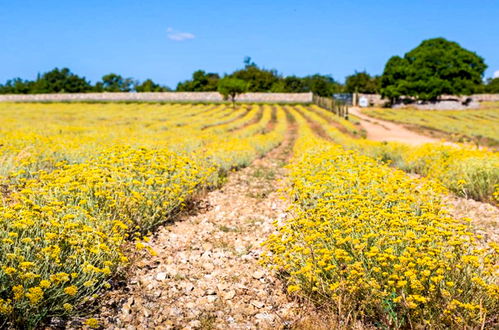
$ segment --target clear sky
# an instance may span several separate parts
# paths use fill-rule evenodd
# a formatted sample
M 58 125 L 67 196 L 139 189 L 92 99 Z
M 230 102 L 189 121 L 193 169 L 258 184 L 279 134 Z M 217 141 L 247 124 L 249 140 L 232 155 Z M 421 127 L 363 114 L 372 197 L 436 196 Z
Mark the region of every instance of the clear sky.
M 228 73 L 243 66 L 244 56 L 251 56 L 253 61 L 266 68 L 273 68 L 286 75 L 294 74 L 301 76 L 315 73 L 330 74 L 339 81 L 356 70 L 377 74 L 381 73 L 388 58 L 393 55 L 402 55 L 427 38 L 442 37 L 455 41 L 484 57 L 488 67 L 485 76 L 490 78 L 499 68 L 499 0 L 362 0 L 297 1 L 293 0 L 208 1 L 126 0 L 44 1 L 0 0 L 0 83 L 14 77 L 34 79 L 38 72 L 45 72 L 55 67 L 66 67 L 94 82 L 103 75 L 112 72 L 142 80 L 149 78 L 174 88 L 180 80 L 188 79 L 194 70 L 201 69 L 211 72 Z

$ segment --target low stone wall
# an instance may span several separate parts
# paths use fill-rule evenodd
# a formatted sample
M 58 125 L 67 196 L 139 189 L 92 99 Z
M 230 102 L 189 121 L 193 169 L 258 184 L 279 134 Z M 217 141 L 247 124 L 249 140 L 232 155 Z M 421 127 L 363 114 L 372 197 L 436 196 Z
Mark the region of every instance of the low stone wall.
M 387 101 L 386 99 L 382 99 L 381 96 L 382 95 L 374 94 L 359 94 L 361 93 L 358 94 L 357 103 L 362 97 L 367 98 L 369 105 L 379 107 L 379 106 L 383 106 Z
M 475 95 L 463 96 L 443 95 L 442 98 L 443 99 L 459 100 L 459 102 L 465 102 L 469 98 L 471 98 L 473 102 L 499 102 L 499 94 L 473 94 Z M 370 105 L 375 106 L 383 106 L 388 100 L 383 98 L 382 100 L 381 95 L 375 94 L 361 94 L 359 93 L 357 98 L 366 97 Z M 431 104 L 430 107 L 431 109 Z
M 56 94 L 10 94 L 0 95 L 0 102 L 64 102 L 71 101 L 75 102 L 82 101 L 140 101 L 185 102 L 222 102 L 224 98 L 217 92 L 146 92 L 144 93 L 78 93 Z M 312 93 L 246 93 L 237 98 L 237 102 L 293 103 L 312 103 Z

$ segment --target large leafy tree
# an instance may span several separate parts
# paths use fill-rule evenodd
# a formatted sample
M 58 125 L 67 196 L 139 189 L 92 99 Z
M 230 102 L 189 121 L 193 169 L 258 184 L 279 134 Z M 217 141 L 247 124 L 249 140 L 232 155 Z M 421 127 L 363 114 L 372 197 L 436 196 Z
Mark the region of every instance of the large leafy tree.
M 403 57 L 395 56 L 389 59 L 381 79 L 381 95 L 395 101 L 403 96 L 412 97 L 422 100 L 437 100 L 442 94 L 463 95 L 472 94 L 480 87 L 484 71 L 487 67 L 483 59 L 474 52 L 464 49 L 457 43 L 441 38 L 436 38 L 423 41 L 419 46 L 407 53 Z

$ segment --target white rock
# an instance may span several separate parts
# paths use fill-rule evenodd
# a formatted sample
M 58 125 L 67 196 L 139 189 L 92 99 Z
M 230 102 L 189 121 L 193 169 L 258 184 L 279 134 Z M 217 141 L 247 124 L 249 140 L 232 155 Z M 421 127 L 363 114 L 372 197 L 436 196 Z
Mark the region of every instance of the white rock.
M 253 274 L 253 278 L 258 279 L 262 278 L 265 274 L 265 272 L 261 270 L 257 270 L 259 271 L 255 271 Z
M 156 280 L 160 281 L 164 281 L 166 279 L 167 275 L 167 273 L 163 272 L 161 272 L 156 275 Z
M 253 300 L 249 303 L 255 307 L 260 309 L 264 307 L 266 305 L 263 302 L 255 300 Z

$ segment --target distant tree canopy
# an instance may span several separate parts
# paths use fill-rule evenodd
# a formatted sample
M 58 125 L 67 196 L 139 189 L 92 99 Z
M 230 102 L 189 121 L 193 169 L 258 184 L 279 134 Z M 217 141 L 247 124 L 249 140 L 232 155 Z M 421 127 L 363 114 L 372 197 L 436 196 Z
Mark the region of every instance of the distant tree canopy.
M 380 76 L 370 76 L 367 72 L 363 71 L 364 72 L 356 72 L 352 75 L 347 76 L 345 82 L 345 87 L 344 85 L 345 92 L 350 93 L 356 93 L 354 92 L 369 94 L 375 94 L 379 92 L 381 80 Z
M 246 82 L 246 92 L 265 92 L 288 93 L 311 92 L 324 96 L 329 96 L 334 93 L 342 92 L 342 85 L 338 83 L 330 76 L 317 74 L 304 77 L 289 76 L 283 77 L 276 70 L 262 68 L 253 62 L 249 56 L 244 59 L 244 68 L 237 70 L 232 73 L 225 76 L 226 77 L 237 79 Z M 194 72 L 191 79 L 177 84 L 177 91 L 217 91 L 222 78 L 217 73 L 207 73 L 203 70 L 199 70 Z
M 4 85 L 0 85 L 0 94 L 28 94 L 51 93 L 74 93 L 97 92 L 129 92 L 133 91 L 142 92 L 149 92 L 168 91 L 168 88 L 155 83 L 150 78 L 141 83 L 131 78 L 125 78 L 120 75 L 112 73 L 103 76 L 101 80 L 92 86 L 86 79 L 73 73 L 67 68 L 60 69 L 56 68 L 55 69 L 37 76 L 36 80 L 32 81 L 16 78 L 8 80 Z
M 306 91 L 309 91 L 320 96 L 330 96 L 335 93 L 339 93 L 343 91 L 342 85 L 337 82 L 329 75 L 324 75 L 316 74 L 314 75 L 307 76 L 302 79 L 306 87 Z
M 245 65 L 245 69 L 238 70 L 229 75 L 230 77 L 242 80 L 246 82 L 248 87 L 247 88 L 249 92 L 267 92 L 272 90 L 273 86 L 279 82 L 280 78 L 276 70 L 268 70 L 260 68 L 254 63 L 250 63 Z
M 192 75 L 192 79 L 182 82 L 177 85 L 177 91 L 202 91 L 206 92 L 211 91 L 217 91 L 217 85 L 221 77 L 216 73 L 207 73 L 202 70 L 196 70 Z
M 138 92 L 163 92 L 170 91 L 169 87 L 162 86 L 153 82 L 151 79 L 146 79 L 145 81 L 141 83 L 137 83 L 135 86 L 135 90 Z
M 68 68 L 64 68 L 60 69 L 56 68 L 39 76 L 33 81 L 23 80 L 19 78 L 8 80 L 6 84 L 0 87 L 0 93 L 26 94 L 45 93 L 78 93 L 92 91 L 92 85 L 82 77 L 72 73 Z
M 129 92 L 133 90 L 136 84 L 136 82 L 131 78 L 125 78 L 120 75 L 113 73 L 102 76 L 102 81 L 96 83 L 95 90 L 99 92 Z
M 499 78 L 493 78 L 495 79 L 490 79 L 486 82 L 488 83 L 484 85 L 483 90 L 484 93 L 488 93 L 495 94 L 499 93 Z
M 480 89 L 484 72 L 487 67 L 483 59 L 475 53 L 465 49 L 455 42 L 449 41 L 443 38 L 436 38 L 423 41 L 419 46 L 407 53 L 404 57 L 394 56 L 388 60 L 381 78 L 381 95 L 395 101 L 403 96 L 416 98 L 422 100 L 435 100 L 443 94 L 460 95 L 472 94 Z

